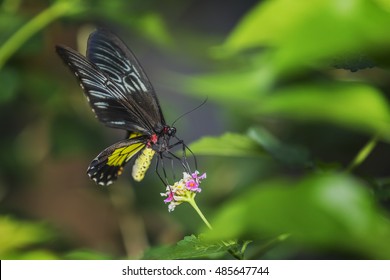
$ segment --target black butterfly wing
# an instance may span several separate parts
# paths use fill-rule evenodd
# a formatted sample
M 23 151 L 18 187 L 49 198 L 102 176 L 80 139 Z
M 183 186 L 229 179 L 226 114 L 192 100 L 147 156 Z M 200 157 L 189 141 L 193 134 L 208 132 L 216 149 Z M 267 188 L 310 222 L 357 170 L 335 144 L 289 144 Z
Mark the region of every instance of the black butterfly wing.
M 65 46 L 56 46 L 56 51 L 62 59 L 69 67 L 79 80 L 81 88 L 83 89 L 91 107 L 99 120 L 108 126 L 128 130 L 140 132 L 144 134 L 149 134 L 152 128 L 149 123 L 142 118 L 142 114 L 136 111 L 137 107 L 130 104 L 127 99 L 127 94 L 119 87 L 103 72 L 94 64 L 89 61 L 83 56 L 74 50 Z
M 125 93 L 125 102 L 139 114 L 153 129 L 157 130 L 161 129 L 165 122 L 156 94 L 146 74 L 133 53 L 115 34 L 103 29 L 98 29 L 89 36 L 87 52 L 87 59 L 97 66 L 103 72 Z
M 87 171 L 90 178 L 100 185 L 110 185 L 122 174 L 123 168 L 127 162 L 128 162 L 136 155 L 144 149 L 146 145 L 147 137 L 145 136 L 137 136 L 127 139 L 123 140 L 114 144 L 102 151 L 91 163 Z

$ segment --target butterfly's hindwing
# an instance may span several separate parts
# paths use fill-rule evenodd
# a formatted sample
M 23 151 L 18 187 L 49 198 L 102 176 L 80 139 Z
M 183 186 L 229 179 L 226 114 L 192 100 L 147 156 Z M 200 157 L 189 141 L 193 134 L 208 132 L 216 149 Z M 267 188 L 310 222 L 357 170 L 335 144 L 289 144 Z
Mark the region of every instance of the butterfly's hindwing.
M 115 181 L 118 176 L 122 174 L 123 168 L 127 162 L 143 149 L 145 148 L 147 139 L 143 136 L 138 136 L 138 134 L 132 134 L 130 139 L 126 139 L 119 142 L 107 148 L 100 153 L 91 163 L 87 171 L 90 178 L 100 185 L 109 185 Z

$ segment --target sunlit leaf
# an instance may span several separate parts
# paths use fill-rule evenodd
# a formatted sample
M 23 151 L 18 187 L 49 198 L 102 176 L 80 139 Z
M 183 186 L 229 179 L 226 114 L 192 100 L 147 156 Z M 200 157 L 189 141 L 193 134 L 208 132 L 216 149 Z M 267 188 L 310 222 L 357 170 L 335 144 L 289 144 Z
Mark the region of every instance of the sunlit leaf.
M 7 257 L 7 259 L 26 260 L 53 260 L 60 259 L 60 257 L 52 252 L 48 250 L 40 250 L 32 249 L 34 250 L 19 251 L 10 253 Z
M 158 14 L 154 13 L 150 13 L 145 15 L 139 19 L 136 26 L 141 31 L 142 35 L 146 37 L 155 43 L 161 46 L 167 47 L 171 47 L 173 43 L 173 39 L 167 27 L 165 22 L 162 17 Z
M 235 52 L 261 46 L 268 46 L 274 48 L 272 52 L 272 67 L 277 73 L 291 71 L 299 67 L 310 65 L 339 54 L 368 49 L 374 45 L 379 49 L 386 50 L 390 44 L 390 40 L 383 27 L 390 24 L 390 15 L 387 10 L 371 1 L 366 0 L 352 1 L 322 0 L 309 1 L 278 0 L 261 2 L 244 17 L 234 30 L 225 43 L 224 48 L 230 52 Z
M 0 219 L 0 258 L 7 258 L 11 255 L 16 251 L 30 245 L 37 244 L 42 242 L 47 241 L 53 236 L 50 230 L 42 223 L 24 222 L 15 220 L 8 217 L 2 216 Z
M 226 133 L 221 136 L 213 137 L 204 137 L 199 140 L 192 143 L 190 147 L 193 152 L 198 155 L 207 155 L 230 156 L 261 156 L 266 154 L 261 146 L 252 139 L 245 135 L 234 133 Z
M 309 122 L 315 122 L 322 121 L 371 133 L 378 133 L 390 140 L 390 112 L 388 104 L 386 100 L 379 91 L 370 86 L 351 82 L 352 83 L 340 83 L 314 84 L 292 87 L 278 91 L 263 98 L 256 107 L 255 111 L 268 116 L 275 116 L 304 121 Z
M 188 77 L 180 77 L 183 89 L 184 92 L 200 96 L 206 96 L 212 100 L 218 101 L 222 103 L 233 103 L 237 106 L 245 106 L 252 102 L 256 102 L 261 95 L 265 93 L 260 90 L 266 86 L 267 71 L 263 73 L 256 70 L 250 71 L 240 71 L 232 72 L 212 73 Z

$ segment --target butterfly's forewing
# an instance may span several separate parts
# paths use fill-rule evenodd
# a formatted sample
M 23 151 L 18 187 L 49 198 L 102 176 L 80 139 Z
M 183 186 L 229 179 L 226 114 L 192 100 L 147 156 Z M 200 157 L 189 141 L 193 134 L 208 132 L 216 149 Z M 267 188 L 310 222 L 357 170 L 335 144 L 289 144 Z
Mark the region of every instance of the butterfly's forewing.
M 103 29 L 99 29 L 91 34 L 88 40 L 87 59 L 97 66 L 103 72 L 125 93 L 124 98 L 124 102 L 128 103 L 128 107 L 132 109 L 134 116 L 142 119 L 152 130 L 161 128 L 165 123 L 156 94 L 150 82 L 143 69 L 130 49 L 115 35 Z
M 135 131 L 146 133 L 147 135 L 149 128 L 144 126 L 145 123 L 141 122 L 130 113 L 128 108 L 124 105 L 121 97 L 125 95 L 117 85 L 111 81 L 109 77 L 104 73 L 95 65 L 89 61 L 83 56 L 72 49 L 65 46 L 56 46 L 56 50 L 59 55 L 79 80 L 81 86 L 94 112 L 99 120 L 105 124 L 111 127 Z

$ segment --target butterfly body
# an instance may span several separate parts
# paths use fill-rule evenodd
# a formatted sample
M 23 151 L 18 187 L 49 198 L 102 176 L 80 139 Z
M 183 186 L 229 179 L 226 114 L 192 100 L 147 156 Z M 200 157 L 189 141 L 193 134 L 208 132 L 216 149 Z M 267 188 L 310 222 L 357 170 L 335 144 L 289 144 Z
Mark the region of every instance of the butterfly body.
M 122 174 L 124 165 L 139 154 L 133 168 L 133 178 L 137 181 L 142 180 L 156 152 L 161 160 L 167 153 L 175 157 L 169 150 L 174 146 L 180 144 L 185 144 L 175 136 L 176 129 L 166 124 L 155 92 L 144 71 L 134 55 L 120 39 L 109 31 L 99 29 L 89 36 L 86 57 L 66 46 L 56 46 L 56 51 L 78 79 L 90 105 L 98 120 L 110 127 L 128 131 L 128 137 L 110 146 L 101 152 L 91 163 L 86 173 L 99 185 L 108 185 L 112 183 Z M 175 140 L 173 144 L 171 138 Z
M 151 161 L 155 153 L 156 152 L 152 149 L 148 147 L 144 148 L 141 153 L 136 160 L 132 170 L 132 176 L 134 180 L 139 182 L 143 179 L 145 174 L 151 163 Z

